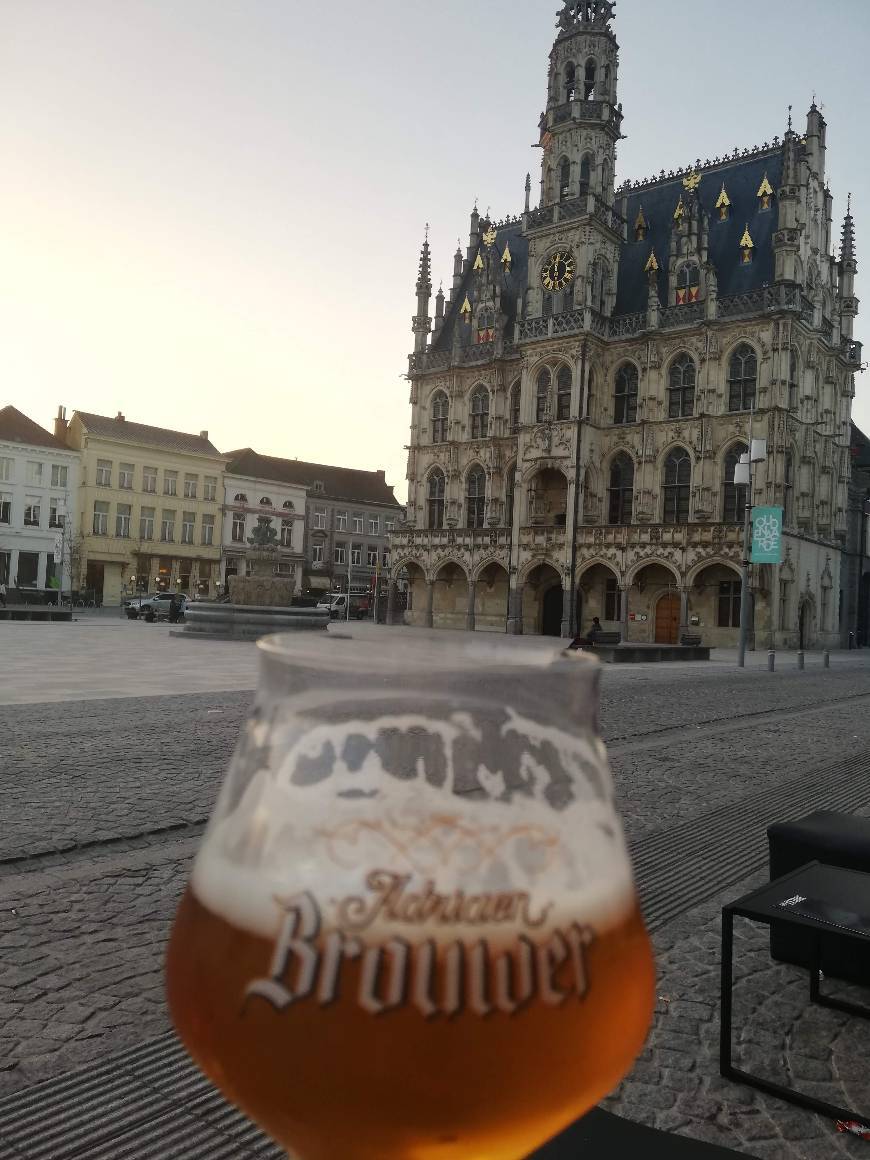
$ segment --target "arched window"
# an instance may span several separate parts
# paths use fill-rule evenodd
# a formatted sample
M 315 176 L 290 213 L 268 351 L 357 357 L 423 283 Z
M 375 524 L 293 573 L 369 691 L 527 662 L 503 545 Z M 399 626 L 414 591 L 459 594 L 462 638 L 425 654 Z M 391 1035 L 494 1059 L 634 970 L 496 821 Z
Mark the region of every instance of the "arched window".
M 731 357 L 729 369 L 729 411 L 733 412 L 751 410 L 756 398 L 758 367 L 757 356 L 753 348 L 746 343 L 741 343 Z
M 663 522 L 667 524 L 686 524 L 689 520 L 691 477 L 691 459 L 687 450 L 679 448 L 670 453 L 665 463 L 664 476 L 664 499 Z
M 265 507 L 272 508 L 273 504 L 272 499 L 268 497 L 262 497 L 259 502 L 260 506 Z
M 588 192 L 592 177 L 592 158 L 587 154 L 582 158 L 580 166 L 580 193 Z
M 444 524 L 446 483 L 444 473 L 440 470 L 435 470 L 429 475 L 427 494 L 428 520 L 428 527 L 435 530 L 443 528 Z
M 586 64 L 585 68 L 584 87 L 584 96 L 586 100 L 594 99 L 597 74 L 597 65 L 595 59 L 590 59 Z
M 789 380 L 788 385 L 788 408 L 795 411 L 799 405 L 799 364 L 797 352 L 794 348 L 791 348 L 790 355 Z
M 673 419 L 693 416 L 694 411 L 697 371 L 695 362 L 688 354 L 684 353 L 675 359 L 671 366 L 669 381 L 669 418 Z
M 477 465 L 471 469 L 466 478 L 466 526 L 471 529 L 483 528 L 485 523 L 486 489 L 486 478 L 484 470 Z
M 570 101 L 574 99 L 576 87 L 576 65 L 572 62 L 567 62 L 565 69 L 565 84 L 564 97 L 565 101 Z
M 791 450 L 785 452 L 784 461 L 784 524 L 788 527 L 794 527 L 794 459 Z
M 746 485 L 735 484 L 735 471 L 741 456 L 749 450 L 744 444 L 738 444 L 731 449 L 725 457 L 724 466 L 723 491 L 723 522 L 733 524 L 744 524 L 748 489 Z
M 637 418 L 638 392 L 638 371 L 634 364 L 626 363 L 616 373 L 615 392 L 614 424 L 630 424 L 636 422 Z
M 447 395 L 443 391 L 439 391 L 432 397 L 431 410 L 432 442 L 436 444 L 446 443 L 448 439 L 449 403 Z
M 570 195 L 571 171 L 570 159 L 563 158 L 560 164 L 560 188 L 559 192 L 560 200 L 566 200 Z
M 481 387 L 474 391 L 471 400 L 471 439 L 481 439 L 488 437 L 489 427 L 489 417 L 490 399 L 488 389 Z
M 518 433 L 520 426 L 521 404 L 521 384 L 518 382 L 512 386 L 510 394 L 510 429 L 512 434 Z
M 615 458 L 611 466 L 608 493 L 608 523 L 612 525 L 628 525 L 632 523 L 634 482 L 634 463 L 627 454 L 622 453 Z
M 241 493 L 234 496 L 234 502 L 238 504 L 248 504 L 248 498 L 246 494 Z
M 689 263 L 680 268 L 677 276 L 676 295 L 676 305 L 682 305 L 697 302 L 700 296 L 700 267 L 695 263 Z
M 552 383 L 552 375 L 549 368 L 543 368 L 539 374 L 537 380 L 536 405 L 536 420 L 539 424 L 550 418 L 550 394 Z
M 283 509 L 290 511 L 295 511 L 295 506 L 292 501 L 287 500 L 283 504 Z
M 606 259 L 600 255 L 593 261 L 592 276 L 592 308 L 602 315 L 606 312 L 608 284 L 609 278 L 609 267 Z
M 282 519 L 281 525 L 280 540 L 281 546 L 287 548 L 292 548 L 292 537 L 294 524 L 294 520 Z
M 569 367 L 563 365 L 559 370 L 557 376 L 557 420 L 570 420 L 573 375 Z

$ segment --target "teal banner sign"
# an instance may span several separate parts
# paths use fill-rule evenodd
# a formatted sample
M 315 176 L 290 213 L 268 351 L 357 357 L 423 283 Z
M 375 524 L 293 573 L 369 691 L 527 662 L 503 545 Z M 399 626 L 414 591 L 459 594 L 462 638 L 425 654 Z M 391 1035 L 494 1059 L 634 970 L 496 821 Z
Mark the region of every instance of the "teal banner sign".
M 781 564 L 783 557 L 782 537 L 783 531 L 783 509 L 779 507 L 755 507 L 752 512 L 752 547 L 751 562 L 758 564 Z

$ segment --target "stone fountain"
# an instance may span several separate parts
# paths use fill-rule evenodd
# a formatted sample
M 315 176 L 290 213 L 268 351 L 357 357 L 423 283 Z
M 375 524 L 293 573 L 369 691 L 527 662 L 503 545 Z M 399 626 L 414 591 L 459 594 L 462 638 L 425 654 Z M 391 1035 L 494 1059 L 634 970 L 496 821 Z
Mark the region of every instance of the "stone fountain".
M 256 640 L 267 634 L 303 630 L 322 630 L 328 627 L 330 620 L 329 610 L 293 607 L 295 581 L 275 574 L 279 553 L 277 533 L 268 519 L 261 517 L 248 542 L 252 550 L 247 554 L 251 572 L 243 577 L 231 577 L 229 581 L 230 603 L 210 602 L 193 602 L 187 606 L 183 635 L 228 640 Z

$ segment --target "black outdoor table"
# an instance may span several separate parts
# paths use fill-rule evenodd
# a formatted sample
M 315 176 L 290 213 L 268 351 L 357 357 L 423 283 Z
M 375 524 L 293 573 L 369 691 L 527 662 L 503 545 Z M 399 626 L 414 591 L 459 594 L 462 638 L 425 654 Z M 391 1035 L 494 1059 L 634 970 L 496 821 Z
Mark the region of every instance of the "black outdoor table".
M 746 1155 L 709 1143 L 656 1130 L 596 1109 L 532 1155 L 528 1160 L 634 1160 L 709 1160 L 747 1160 Z
M 868 1116 L 832 1105 L 735 1067 L 732 1062 L 733 936 L 734 917 L 739 916 L 767 925 L 796 926 L 816 935 L 809 981 L 810 1002 L 870 1020 L 870 1008 L 823 995 L 820 990 L 820 937 L 833 930 L 857 943 L 870 943 L 870 874 L 812 862 L 724 907 L 722 917 L 722 969 L 720 1055 L 720 1071 L 722 1076 L 754 1087 L 766 1093 L 835 1120 L 868 1122 Z

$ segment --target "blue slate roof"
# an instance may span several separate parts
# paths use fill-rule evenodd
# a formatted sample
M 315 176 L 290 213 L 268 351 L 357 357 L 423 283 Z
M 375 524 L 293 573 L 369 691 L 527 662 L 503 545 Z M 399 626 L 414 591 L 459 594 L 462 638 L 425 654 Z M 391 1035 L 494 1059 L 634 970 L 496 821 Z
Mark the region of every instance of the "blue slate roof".
M 498 268 L 497 278 L 501 289 L 501 309 L 508 319 L 505 330 L 506 337 L 512 339 L 514 325 L 516 321 L 517 299 L 524 294 L 528 284 L 528 241 L 522 236 L 522 221 L 515 221 L 499 229 L 493 248 Z M 463 347 L 472 343 L 472 327 L 460 322 L 459 313 L 467 295 L 472 306 L 476 306 L 479 295 L 475 288 L 479 280 L 470 266 L 464 275 L 462 283 L 445 312 L 445 322 L 441 333 L 431 346 L 432 351 L 451 350 L 455 326 L 461 326 L 460 342 Z M 500 260 L 507 243 L 510 247 L 512 262 L 510 272 L 505 272 Z M 481 221 L 481 230 L 485 229 L 485 223 Z
M 703 173 L 697 195 L 709 223 L 709 258 L 715 267 L 720 296 L 730 296 L 761 287 L 774 279 L 772 236 L 777 227 L 778 203 L 774 195 L 769 211 L 761 211 L 758 190 L 766 174 L 775 193 L 781 185 L 783 160 L 781 148 L 722 165 Z M 630 191 L 627 217 L 629 241 L 622 246 L 614 315 L 646 311 L 648 302 L 648 277 L 645 272 L 651 249 L 655 251 L 659 266 L 659 296 L 664 305 L 668 300 L 668 262 L 674 215 L 681 195 L 687 196 L 681 176 Z M 753 263 L 742 265 L 740 242 L 747 225 L 755 247 Z M 715 207 L 724 181 L 731 204 L 729 220 L 722 222 Z M 641 205 L 648 228 L 645 240 L 635 241 L 634 225 Z

